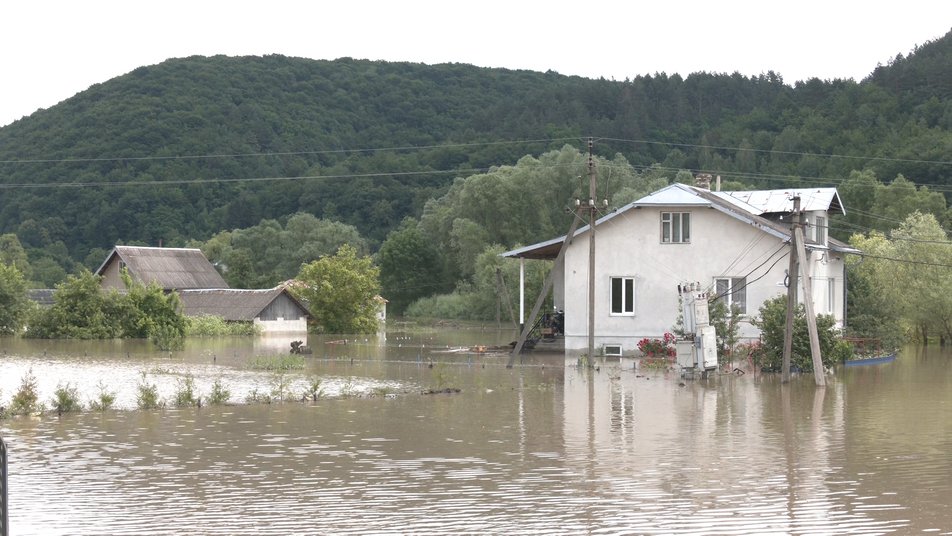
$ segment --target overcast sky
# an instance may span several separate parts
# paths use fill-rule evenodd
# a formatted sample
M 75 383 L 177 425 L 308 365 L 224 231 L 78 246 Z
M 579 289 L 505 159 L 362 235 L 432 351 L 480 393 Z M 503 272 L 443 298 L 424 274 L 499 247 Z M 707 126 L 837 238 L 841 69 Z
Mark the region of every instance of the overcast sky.
M 83 1 L 13 0 L 0 9 L 0 125 L 6 125 L 41 108 L 48 108 L 94 84 L 170 58 L 197 55 L 262 55 L 275 53 L 317 59 L 353 58 L 419 62 L 429 64 L 453 62 L 622 80 L 647 73 L 735 72 L 753 76 L 773 69 L 789 84 L 809 77 L 862 79 L 878 65 L 952 30 L 952 0 L 908 0 L 901 2 L 834 0 L 800 0 L 796 2 L 770 2 L 762 0 L 683 1 L 679 2 L 550 0 L 538 2 L 487 0 L 469 2 L 401 0 L 397 1 L 346 0 L 298 2 L 276 0 L 249 2 L 241 0 Z

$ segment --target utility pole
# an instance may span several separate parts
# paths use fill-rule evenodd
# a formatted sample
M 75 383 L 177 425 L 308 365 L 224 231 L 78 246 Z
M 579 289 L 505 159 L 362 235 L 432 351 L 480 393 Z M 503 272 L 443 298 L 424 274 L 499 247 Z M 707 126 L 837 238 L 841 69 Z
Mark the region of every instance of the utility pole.
M 596 205 L 596 178 L 593 151 L 594 139 L 590 137 L 588 143 L 589 195 L 588 205 L 589 213 L 589 274 L 588 297 L 588 358 L 590 366 L 594 365 L 595 313 L 595 234 L 597 210 Z
M 789 254 L 789 262 L 787 274 L 787 304 L 783 351 L 782 356 L 782 371 L 781 380 L 783 384 L 790 381 L 790 365 L 792 349 L 792 340 L 795 312 L 797 303 L 798 269 L 796 239 L 796 229 L 800 222 L 800 196 L 793 196 L 793 212 L 790 235 L 791 239 L 791 248 Z
M 788 290 L 788 303 L 782 363 L 782 382 L 789 382 L 790 355 L 792 351 L 793 323 L 796 300 L 797 275 L 801 276 L 803 280 L 804 294 L 804 302 L 807 326 L 809 334 L 812 360 L 816 385 L 825 387 L 825 371 L 823 367 L 812 294 L 812 283 L 809 277 L 803 230 L 803 217 L 800 207 L 800 197 L 794 196 L 794 222 L 792 227 L 790 268 L 788 272 L 790 279 Z
M 812 283 L 809 276 L 807 260 L 805 252 L 802 219 L 802 214 L 798 220 L 802 224 L 798 224 L 795 230 L 798 261 L 800 267 L 804 290 L 804 302 L 807 326 L 809 334 L 812 360 L 816 385 L 821 387 L 825 386 L 825 371 L 823 366 L 815 315 L 812 290 Z

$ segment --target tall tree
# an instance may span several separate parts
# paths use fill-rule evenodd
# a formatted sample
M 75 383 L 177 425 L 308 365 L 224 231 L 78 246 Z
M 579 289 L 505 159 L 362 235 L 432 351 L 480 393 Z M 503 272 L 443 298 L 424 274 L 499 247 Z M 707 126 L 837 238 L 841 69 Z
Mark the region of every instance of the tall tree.
M 368 256 L 359 256 L 356 249 L 348 244 L 340 247 L 335 255 L 323 257 L 304 265 L 296 278 L 296 284 L 292 286 L 292 292 L 306 303 L 312 316 L 325 332 L 345 334 L 352 333 L 374 333 L 378 328 L 376 316 L 380 289 L 379 270 Z
M 7 335 L 19 333 L 23 327 L 31 308 L 31 302 L 27 296 L 27 286 L 24 278 L 15 265 L 0 262 L 0 335 Z

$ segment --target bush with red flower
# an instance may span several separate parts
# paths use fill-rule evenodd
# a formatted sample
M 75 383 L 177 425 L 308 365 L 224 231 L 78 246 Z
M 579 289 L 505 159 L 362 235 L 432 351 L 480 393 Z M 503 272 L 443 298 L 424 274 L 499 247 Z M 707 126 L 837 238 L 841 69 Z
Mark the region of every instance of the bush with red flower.
M 644 357 L 654 358 L 665 357 L 676 357 L 676 349 L 674 345 L 675 337 L 672 333 L 665 333 L 661 339 L 654 339 L 644 338 L 636 344 Z

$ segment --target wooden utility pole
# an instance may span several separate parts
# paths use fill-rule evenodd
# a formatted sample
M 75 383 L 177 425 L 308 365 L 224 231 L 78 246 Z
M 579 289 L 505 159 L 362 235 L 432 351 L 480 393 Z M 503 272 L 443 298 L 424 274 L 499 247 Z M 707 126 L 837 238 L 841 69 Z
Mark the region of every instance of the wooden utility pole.
M 793 212 L 790 235 L 791 245 L 789 253 L 789 264 L 787 274 L 787 304 L 783 351 L 782 356 L 782 373 L 781 380 L 783 384 L 790 381 L 790 371 L 792 347 L 792 341 L 795 312 L 797 303 L 798 269 L 796 239 L 796 229 L 800 222 L 800 196 L 793 196 Z
M 782 382 L 788 382 L 790 375 L 790 359 L 792 351 L 792 342 L 795 310 L 797 305 L 797 282 L 798 275 L 803 278 L 805 312 L 810 341 L 811 353 L 816 385 L 825 387 L 825 371 L 823 366 L 813 302 L 812 285 L 808 271 L 808 265 L 805 251 L 803 229 L 804 225 L 799 196 L 794 196 L 793 220 L 791 238 L 791 257 L 788 272 L 789 280 L 787 310 L 782 361 Z
M 588 359 L 590 366 L 594 364 L 595 314 L 595 237 L 597 212 L 596 205 L 596 178 L 593 151 L 593 138 L 589 137 L 588 145 L 589 193 L 588 207 L 589 211 L 589 274 L 588 297 Z
M 812 283 L 809 276 L 807 260 L 805 251 L 802 225 L 797 225 L 795 230 L 797 254 L 803 281 L 804 293 L 804 303 L 810 343 L 816 386 L 825 386 L 825 371 L 823 366 L 815 315 L 812 290 Z

